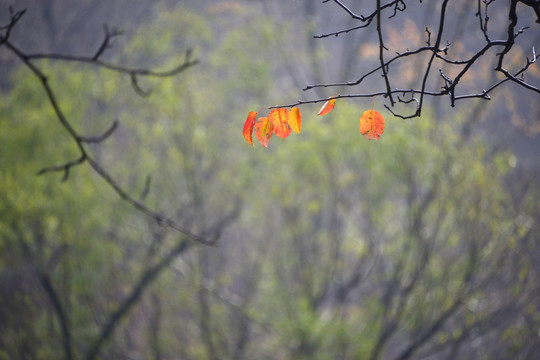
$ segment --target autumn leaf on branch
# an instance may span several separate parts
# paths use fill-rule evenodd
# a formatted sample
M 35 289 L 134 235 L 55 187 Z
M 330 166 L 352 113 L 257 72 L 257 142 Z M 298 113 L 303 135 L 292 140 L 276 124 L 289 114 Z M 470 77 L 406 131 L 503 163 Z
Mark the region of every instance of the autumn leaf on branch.
M 300 133 L 302 124 L 302 117 L 298 107 L 294 107 L 289 111 L 288 118 L 288 123 L 291 128 L 297 133 Z
M 258 113 L 254 111 L 250 111 L 243 127 L 243 135 L 247 142 L 253 146 L 252 135 L 254 130 L 257 138 L 263 147 L 267 147 L 270 139 L 273 134 L 284 139 L 288 137 L 294 129 L 295 133 L 300 133 L 302 125 L 302 116 L 298 107 L 294 106 L 289 110 L 285 107 L 276 107 L 269 112 L 268 117 L 261 117 L 256 119 Z M 360 131 L 368 140 L 378 140 L 384 131 L 385 124 L 383 116 L 372 107 L 372 109 L 365 111 L 360 118 Z M 325 102 L 318 115 L 325 115 L 332 111 L 335 105 L 336 98 L 332 98 Z
M 284 139 L 288 137 L 292 130 L 288 122 L 289 110 L 285 108 L 278 108 L 270 111 L 268 117 L 272 123 L 273 127 L 273 132 L 275 135 Z
M 373 98 L 382 95 L 391 103 L 385 106 L 393 116 L 405 119 L 420 117 L 427 97 L 448 96 L 452 107 L 456 101 L 475 98 L 487 100 L 491 99 L 489 94 L 504 83 L 512 82 L 536 93 L 540 93 L 540 88 L 533 83 L 526 82 L 524 75 L 532 66 L 537 64 L 540 56 L 532 45 L 532 57 L 525 58 L 522 67 L 511 71 L 507 69 L 508 61 L 504 59 L 509 57 L 517 36 L 521 36 L 530 26 L 525 26 L 517 31 L 518 17 L 517 7 L 520 2 L 531 7 L 540 19 L 539 0 L 511 0 L 508 14 L 510 21 L 506 20 L 500 24 L 507 35 L 506 39 L 491 39 L 488 29 L 488 8 L 494 1 L 479 1 L 475 16 L 480 19 L 478 23 L 483 46 L 475 46 L 475 53 L 464 58 L 456 58 L 448 52 L 453 51 L 452 42 L 448 41 L 444 44 L 445 24 L 451 23 L 448 19 L 450 12 L 449 0 L 442 0 L 439 9 L 439 25 L 436 33 L 428 26 L 422 27 L 419 35 L 427 37 L 425 45 L 420 45 L 413 49 L 402 52 L 395 51 L 395 55 L 384 56 L 384 50 L 394 53 L 390 48 L 395 46 L 385 45 L 381 21 L 384 12 L 393 11 L 387 18 L 395 17 L 397 11 L 405 11 L 405 2 L 398 0 L 390 1 L 381 6 L 381 1 L 377 1 L 377 9 L 368 16 L 358 15 L 341 2 L 336 0 L 334 2 L 355 20 L 362 21 L 361 25 L 329 33 L 313 36 L 318 39 L 344 34 L 354 30 L 367 29 L 374 19 L 377 23 L 376 31 L 378 36 L 379 63 L 368 69 L 354 81 L 348 81 L 312 84 L 304 87 L 303 91 L 318 88 L 340 88 L 359 85 L 369 77 L 382 75 L 385 89 L 362 91 L 358 93 L 334 94 L 329 97 L 306 100 L 298 100 L 294 103 L 271 106 L 266 109 L 273 109 L 269 117 L 274 128 L 272 133 L 285 139 L 291 131 L 300 132 L 301 119 L 296 117 L 296 107 L 309 104 L 324 103 L 317 115 L 324 116 L 334 110 L 336 100 L 344 98 Z M 501 79 L 494 78 L 490 86 L 479 91 L 468 94 L 458 94 L 458 83 L 461 89 L 462 81 L 479 62 L 488 51 L 492 53 L 496 63 L 492 70 L 505 76 Z M 396 73 L 411 60 L 419 62 L 424 70 L 420 75 L 422 87 L 412 88 L 392 87 L 391 83 L 398 82 L 391 79 L 390 68 L 398 67 Z M 368 140 L 378 140 L 383 133 L 385 125 L 383 116 L 372 108 L 363 113 L 360 119 L 360 131 Z M 441 85 L 431 88 L 433 81 L 426 80 L 434 78 L 431 69 L 440 62 L 445 63 L 448 69 L 439 71 Z M 392 111 L 396 103 L 417 105 L 413 112 L 407 115 Z M 395 42 L 392 36 L 387 43 Z M 245 138 L 251 144 L 248 133 Z M 402 98 L 393 99 L 403 93 Z M 249 123 L 245 131 L 249 133 Z
M 244 125 L 243 131 L 243 135 L 246 140 L 249 143 L 253 146 L 255 146 L 253 144 L 252 135 L 256 120 L 257 112 L 253 111 L 251 111 L 248 115 L 248 116 Z
M 267 147 L 270 139 L 272 135 L 273 127 L 272 123 L 268 117 L 260 117 L 256 122 L 254 127 L 256 136 L 259 141 L 263 147 Z
M 361 117 L 359 123 L 360 131 L 367 139 L 374 140 L 378 140 L 384 131 L 385 124 L 383 116 L 375 110 L 371 109 L 364 112 Z
M 267 147 L 270 139 L 273 134 L 284 139 L 288 137 L 293 130 L 297 133 L 300 133 L 302 124 L 301 125 L 302 117 L 300 111 L 297 107 L 294 107 L 290 110 L 283 108 L 277 108 L 270 111 L 268 117 L 260 117 L 256 119 L 258 113 L 254 111 L 249 112 L 248 116 L 245 122 L 243 130 L 243 136 L 250 145 L 254 146 L 252 138 L 253 130 L 257 138 L 263 147 Z
M 318 114 L 318 115 L 322 116 L 327 114 L 331 112 L 333 109 L 335 105 L 335 99 L 331 99 L 327 101 L 326 101 L 320 110 Z

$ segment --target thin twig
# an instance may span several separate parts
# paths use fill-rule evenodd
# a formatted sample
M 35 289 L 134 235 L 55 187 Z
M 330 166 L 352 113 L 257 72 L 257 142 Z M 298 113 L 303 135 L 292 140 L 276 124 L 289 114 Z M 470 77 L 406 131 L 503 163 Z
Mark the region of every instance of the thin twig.
M 369 15 L 365 16 L 355 14 L 350 8 L 345 5 L 339 0 L 332 0 L 337 4 L 354 19 L 363 22 L 364 24 L 344 30 L 318 35 L 315 35 L 314 38 L 323 38 L 332 36 L 336 36 L 356 30 L 368 27 L 376 16 L 381 13 L 381 11 L 387 8 L 394 8 L 393 14 L 388 17 L 390 18 L 395 17 L 398 11 L 404 11 L 406 8 L 406 3 L 402 0 L 394 0 L 388 3 L 381 6 L 380 9 L 376 10 Z M 327 3 L 329 1 L 322 1 Z
M 377 0 L 377 31 L 379 42 L 379 58 L 387 92 L 386 91 L 386 96 L 388 96 L 390 100 L 392 106 L 394 106 L 394 100 L 391 93 L 391 89 L 390 82 L 388 77 L 387 68 L 384 61 L 384 52 L 385 48 L 382 34 L 381 21 L 381 7 L 380 0 Z
M 115 29 L 112 30 L 112 32 L 109 32 L 107 24 L 104 24 L 103 27 L 105 35 L 104 39 L 102 43 L 96 52 L 92 59 L 95 61 L 100 57 L 107 48 L 110 48 L 111 44 L 111 40 L 115 37 L 123 34 L 123 32 Z
M 98 136 L 79 136 L 79 140 L 82 142 L 87 143 L 98 143 L 102 142 L 108 138 L 117 128 L 119 123 L 118 124 L 118 120 L 114 120 L 114 121 L 109 129 L 107 130 L 102 134 Z

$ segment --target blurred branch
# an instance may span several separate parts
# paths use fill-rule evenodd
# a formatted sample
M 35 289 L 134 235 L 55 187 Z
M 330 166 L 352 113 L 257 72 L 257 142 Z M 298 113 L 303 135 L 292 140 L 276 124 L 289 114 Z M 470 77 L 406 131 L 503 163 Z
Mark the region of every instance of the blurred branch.
M 137 94 L 146 96 L 148 93 L 142 90 L 137 83 L 137 76 L 156 77 L 172 77 L 197 64 L 197 60 L 191 59 L 191 50 L 186 51 L 184 61 L 173 69 L 164 71 L 158 71 L 141 68 L 131 68 L 98 60 L 105 50 L 111 46 L 111 40 L 122 33 L 116 29 L 110 31 L 104 26 L 105 37 L 101 45 L 94 55 L 89 57 L 58 54 L 28 54 L 22 51 L 10 41 L 9 36 L 11 30 L 24 14 L 25 10 L 14 12 L 10 9 L 11 20 L 7 25 L 0 27 L 5 33 L 0 36 L 0 45 L 4 45 L 24 63 L 38 79 L 57 118 L 77 146 L 80 156 L 76 159 L 65 163 L 44 168 L 39 171 L 38 176 L 50 172 L 65 172 L 62 181 L 68 180 L 70 168 L 86 163 L 124 200 L 141 212 L 155 220 L 162 226 L 176 230 L 192 240 L 205 245 L 215 245 L 218 237 L 217 232 L 203 236 L 193 232 L 178 222 L 164 215 L 145 206 L 142 202 L 137 200 L 127 191 L 95 160 L 91 157 L 83 144 L 90 143 L 99 143 L 107 139 L 118 128 L 118 122 L 115 120 L 109 129 L 99 136 L 84 136 L 78 133 L 63 112 L 57 100 L 55 93 L 50 85 L 47 77 L 39 67 L 35 64 L 33 60 L 44 59 L 82 63 L 86 63 L 120 73 L 129 74 L 132 84 Z
M 71 337 L 71 332 L 69 327 L 69 323 L 64 308 L 58 295 L 52 284 L 48 275 L 44 272 L 36 269 L 37 274 L 40 282 L 50 300 L 57 315 L 60 325 L 62 333 L 63 342 L 64 354 L 66 360 L 70 360 L 74 358 L 73 355 Z
M 209 293 L 204 287 L 199 287 L 197 290 L 197 299 L 200 313 L 198 317 L 198 322 L 199 332 L 205 353 L 210 360 L 219 360 L 218 350 L 216 350 L 215 330 L 213 324 L 213 313 L 211 307 Z M 203 280 L 208 270 L 208 261 L 209 263 L 208 255 L 203 249 L 199 249 L 198 263 L 200 268 L 199 275 Z
M 47 272 L 33 258 L 33 253 L 28 243 L 22 238 L 19 239 L 23 252 L 30 261 L 29 262 L 31 265 L 53 308 L 58 320 L 61 329 L 64 355 L 65 360 L 74 360 L 71 336 L 71 331 L 68 317 L 59 295 L 53 285 Z
M 53 60 L 83 63 L 87 63 L 110 70 L 115 72 L 127 74 L 131 76 L 167 77 L 172 77 L 197 64 L 198 60 L 191 59 L 191 50 L 186 51 L 185 60 L 179 65 L 172 69 L 163 71 L 157 71 L 144 68 L 133 68 L 125 66 L 113 64 L 108 62 L 102 61 L 93 57 L 59 54 L 45 54 L 41 53 L 24 55 L 26 59 L 31 60 L 48 59 Z
M 12 7 L 10 5 L 9 9 L 10 15 L 10 21 L 7 25 L 1 26 L 0 27 L 0 31 L 5 31 L 5 34 L 0 36 L 0 46 L 4 44 L 9 39 L 11 32 L 12 29 L 26 12 L 26 9 L 21 10 L 16 12 L 14 12 Z
M 108 316 L 108 320 L 102 327 L 98 337 L 90 346 L 85 358 L 87 360 L 93 360 L 97 358 L 102 347 L 110 338 L 113 332 L 122 320 L 136 304 L 145 291 L 169 265 L 183 253 L 190 248 L 190 243 L 185 238 L 181 238 L 176 245 L 159 257 L 159 259 L 154 264 L 148 265 L 128 295 L 113 313 Z M 214 243 L 218 241 L 223 230 L 234 222 L 239 215 L 239 202 L 234 207 L 215 224 L 210 228 L 213 229 L 219 228 L 212 236 Z M 148 176 L 146 184 L 149 186 L 150 179 Z M 198 242 L 207 241 L 204 237 Z M 195 240 L 188 236 L 187 236 L 188 239 Z
M 108 321 L 103 326 L 99 335 L 96 339 L 90 346 L 85 358 L 87 360 L 92 360 L 97 358 L 101 349 L 107 340 L 111 337 L 112 333 L 119 323 L 124 317 L 133 307 L 137 302 L 145 290 L 157 277 L 175 258 L 188 249 L 189 242 L 181 240 L 171 251 L 158 262 L 144 271 L 130 293 L 114 312 L 108 317 Z
M 142 97 L 146 97 L 150 95 L 151 91 L 152 90 L 148 90 L 146 91 L 141 89 L 141 88 L 138 83 L 137 76 L 135 73 L 130 73 L 131 83 L 133 89 L 137 94 L 138 95 Z
M 54 172 L 63 171 L 64 175 L 61 180 L 63 182 L 67 180 L 69 176 L 69 171 L 71 167 L 79 165 L 83 163 L 87 160 L 87 156 L 86 153 L 83 153 L 82 156 L 77 159 L 67 162 L 63 164 L 55 165 L 48 167 L 46 167 L 37 172 L 37 176 L 42 175 L 49 172 Z
M 116 129 L 118 126 L 118 120 L 114 120 L 113 123 L 109 129 L 105 131 L 102 135 L 96 136 L 79 136 L 79 140 L 82 142 L 87 143 L 99 143 L 103 141 L 109 137 Z
M 149 175 L 148 174 L 145 181 L 145 185 L 139 199 L 140 202 L 144 201 L 148 195 L 150 191 L 152 179 L 153 178 Z

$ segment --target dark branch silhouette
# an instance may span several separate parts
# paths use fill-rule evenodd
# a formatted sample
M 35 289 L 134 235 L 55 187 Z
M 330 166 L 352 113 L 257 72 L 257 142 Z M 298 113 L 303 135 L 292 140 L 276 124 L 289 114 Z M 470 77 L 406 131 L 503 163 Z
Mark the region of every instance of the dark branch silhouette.
M 326 0 L 322 3 L 334 3 L 355 21 L 360 22 L 361 25 L 342 30 L 314 36 L 316 38 L 324 38 L 361 30 L 368 31 L 369 26 L 375 19 L 379 51 L 379 65 L 368 70 L 355 81 L 312 84 L 305 87 L 304 91 L 317 88 L 332 88 L 355 87 L 377 74 L 381 75 L 384 90 L 367 92 L 340 94 L 332 96 L 332 98 L 372 98 L 380 95 L 388 99 L 390 104 L 385 106 L 394 116 L 405 119 L 421 116 L 425 97 L 435 97 L 448 96 L 450 105 L 454 107 L 456 101 L 476 98 L 490 101 L 490 93 L 503 84 L 510 81 L 536 94 L 540 94 L 540 87 L 525 80 L 524 76 L 529 67 L 536 62 L 539 56 L 532 47 L 532 57 L 524 59 L 523 66 L 517 70 L 505 69 L 505 56 L 515 47 L 515 38 L 531 28 L 526 26 L 516 31 L 518 17 L 516 9 L 518 2 L 527 5 L 538 15 L 537 23 L 540 23 L 540 2 L 533 0 L 513 0 L 509 3 L 508 16 L 509 21 L 506 27 L 506 39 L 491 40 L 488 30 L 489 18 L 488 11 L 492 1 L 477 0 L 477 11 L 475 15 L 479 20 L 479 29 L 485 44 L 467 59 L 452 59 L 448 56 L 452 43 L 442 44 L 442 38 L 447 22 L 448 15 L 447 8 L 448 1 L 442 1 L 438 13 L 438 27 L 432 44 L 432 31 L 426 26 L 427 45 L 401 53 L 396 52 L 394 56 L 387 58 L 384 53 L 392 50 L 385 46 L 382 19 L 395 17 L 397 13 L 407 11 L 406 0 L 393 0 L 383 4 L 381 0 L 377 0 L 375 11 L 366 16 L 356 13 L 340 0 Z M 488 50 L 498 49 L 496 65 L 493 71 L 501 74 L 505 77 L 484 88 L 472 93 L 459 94 L 458 90 L 463 88 L 461 80 L 471 72 L 471 68 Z M 421 62 L 422 69 L 419 73 L 420 87 L 407 89 L 391 87 L 392 80 L 388 70 L 406 58 Z M 437 61 L 441 61 L 459 72 L 453 76 L 439 68 L 438 73 L 442 83 L 438 89 L 431 88 L 436 76 L 433 68 Z M 291 104 L 273 106 L 269 108 L 291 107 L 303 104 L 325 102 L 330 98 L 319 98 L 314 100 L 300 100 Z M 415 108 L 411 114 L 403 114 L 394 110 L 396 103 L 406 104 L 415 103 Z M 423 59 L 420 55 L 430 53 L 429 59 Z
M 124 200 L 141 212 L 157 221 L 161 226 L 173 229 L 183 234 L 188 238 L 204 245 L 215 246 L 219 234 L 207 232 L 206 236 L 194 233 L 184 225 L 168 216 L 147 207 L 142 200 L 138 200 L 121 186 L 87 151 L 85 144 L 92 143 L 101 143 L 111 136 L 118 127 L 118 120 L 114 121 L 108 130 L 98 136 L 88 136 L 81 134 L 74 128 L 58 103 L 55 93 L 48 81 L 48 77 L 35 62 L 42 59 L 83 63 L 99 67 L 115 72 L 129 75 L 133 89 L 140 96 L 147 96 L 151 93 L 142 89 L 138 83 L 138 77 L 155 77 L 162 78 L 176 76 L 199 62 L 191 57 L 191 50 L 187 50 L 183 61 L 171 70 L 159 71 L 143 68 L 132 68 L 107 62 L 100 60 L 100 56 L 111 46 L 114 38 L 122 34 L 119 30 L 114 29 L 110 31 L 104 24 L 104 39 L 93 56 L 80 56 L 60 54 L 48 54 L 44 53 L 30 54 L 23 51 L 10 40 L 11 31 L 24 14 L 26 10 L 14 12 L 10 7 L 11 21 L 6 25 L 0 27 L 4 32 L 0 37 L 0 46 L 4 46 L 24 63 L 38 79 L 58 120 L 66 131 L 76 144 L 80 154 L 78 158 L 59 164 L 43 168 L 36 174 L 41 175 L 51 172 L 63 172 L 62 181 L 66 181 L 72 168 L 86 163 Z

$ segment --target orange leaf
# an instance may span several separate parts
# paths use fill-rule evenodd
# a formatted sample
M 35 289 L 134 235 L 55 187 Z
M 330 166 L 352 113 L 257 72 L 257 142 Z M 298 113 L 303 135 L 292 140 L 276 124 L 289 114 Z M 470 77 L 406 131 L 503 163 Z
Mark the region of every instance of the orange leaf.
M 289 136 L 292 130 L 288 123 L 288 116 L 289 110 L 285 108 L 278 108 L 270 111 L 268 117 L 271 121 L 273 126 L 273 132 L 275 135 L 284 139 Z
M 252 135 L 254 127 L 256 120 L 257 112 L 253 111 L 249 112 L 249 113 L 244 125 L 243 131 L 243 135 L 247 142 L 253 146 Z
M 301 129 L 301 114 L 298 108 L 294 107 L 289 111 L 288 116 L 288 123 L 291 128 L 297 133 L 300 133 Z
M 319 115 L 325 115 L 332 111 L 334 107 L 335 103 L 335 99 L 331 99 L 325 102 L 325 103 L 320 110 L 318 114 Z
M 263 147 L 267 147 L 269 142 L 270 137 L 271 139 L 273 129 L 273 125 L 269 118 L 265 117 L 262 117 L 258 119 L 257 120 L 254 127 L 255 129 L 255 133 L 257 138 Z
M 374 110 L 367 110 L 361 116 L 359 125 L 360 131 L 367 139 L 371 139 L 376 140 L 383 134 L 385 125 L 383 116 L 378 112 Z

